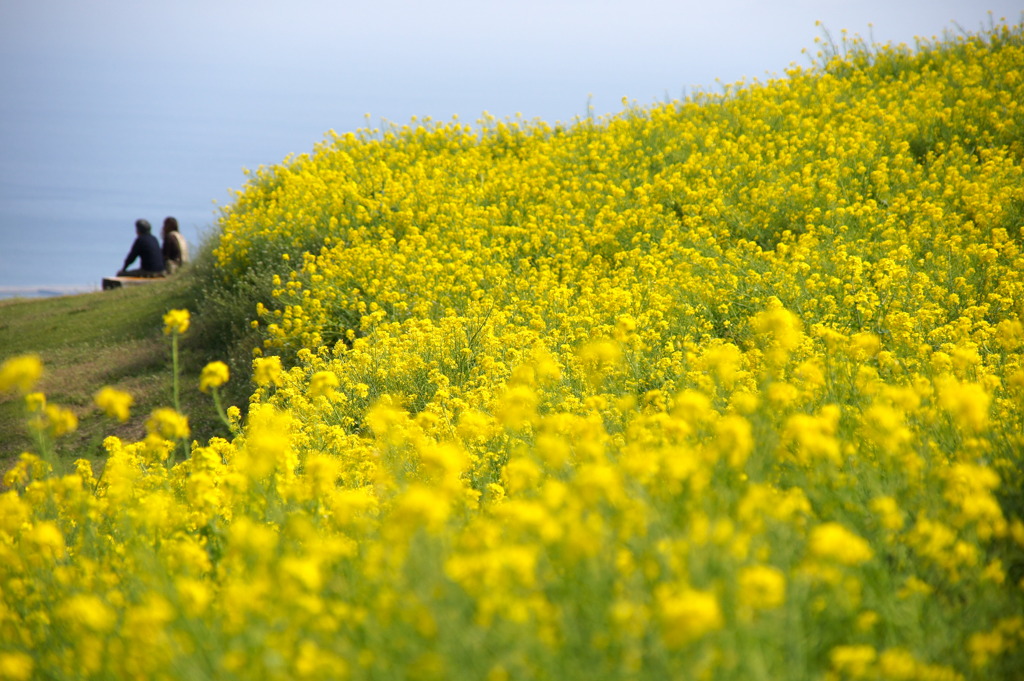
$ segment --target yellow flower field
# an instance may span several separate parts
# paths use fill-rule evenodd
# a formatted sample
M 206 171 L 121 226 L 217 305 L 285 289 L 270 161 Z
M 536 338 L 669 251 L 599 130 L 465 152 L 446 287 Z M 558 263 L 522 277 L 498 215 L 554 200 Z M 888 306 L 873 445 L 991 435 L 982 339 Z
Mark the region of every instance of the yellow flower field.
M 327 137 L 313 152 L 255 172 L 222 216 L 215 253 L 224 282 L 255 271 L 273 279 L 274 295 L 251 312 L 264 340 L 247 378 L 212 362 L 197 380 L 214 395 L 226 381 L 253 381 L 247 417 L 226 411 L 234 439 L 192 443 L 187 459 L 188 422 L 173 408 L 155 411 L 144 442 L 105 441 L 109 457 L 99 479 L 83 460 L 72 475 L 53 475 L 37 451 L 8 474 L 0 500 L 0 679 L 829 679 L 1018 679 L 1024 658 L 1024 27 L 999 25 L 987 32 L 901 46 L 825 43 L 815 66 L 658 106 L 629 104 L 616 116 L 564 124 L 484 117 L 474 125 L 426 120 Z M 69 425 L 34 392 L 39 359 L 22 356 L 0 367 L 0 388 L 26 392 L 44 441 Z M 132 406 L 129 394 L 100 391 L 97 405 L 119 419 Z M 189 329 L 189 312 L 173 309 L 164 320 L 174 340 Z

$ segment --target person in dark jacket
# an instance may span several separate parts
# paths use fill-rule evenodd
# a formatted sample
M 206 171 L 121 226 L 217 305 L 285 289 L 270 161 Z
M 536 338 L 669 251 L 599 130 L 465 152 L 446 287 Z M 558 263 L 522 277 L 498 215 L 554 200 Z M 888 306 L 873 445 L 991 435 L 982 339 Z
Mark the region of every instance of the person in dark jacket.
M 165 277 L 165 266 L 160 242 L 151 232 L 151 225 L 146 219 L 140 219 L 135 222 L 137 236 L 125 260 L 123 268 L 118 272 L 118 276 L 135 277 Z M 137 257 L 140 262 L 140 268 L 133 270 L 128 270 L 129 266 L 134 262 Z

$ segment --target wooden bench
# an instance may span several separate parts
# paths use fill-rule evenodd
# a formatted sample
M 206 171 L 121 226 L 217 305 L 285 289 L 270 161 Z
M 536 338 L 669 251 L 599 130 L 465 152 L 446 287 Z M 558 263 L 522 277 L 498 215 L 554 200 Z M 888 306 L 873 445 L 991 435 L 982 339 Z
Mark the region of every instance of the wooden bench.
M 102 290 L 111 290 L 129 286 L 154 283 L 164 281 L 166 277 L 134 277 L 115 276 L 111 277 L 104 277 L 102 280 Z

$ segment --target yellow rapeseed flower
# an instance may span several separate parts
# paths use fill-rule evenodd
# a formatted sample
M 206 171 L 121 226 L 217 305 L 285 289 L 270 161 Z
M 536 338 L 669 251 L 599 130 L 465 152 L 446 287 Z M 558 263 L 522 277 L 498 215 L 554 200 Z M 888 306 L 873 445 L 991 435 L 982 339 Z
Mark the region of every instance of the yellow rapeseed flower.
M 187 438 L 190 432 L 187 417 L 170 408 L 156 408 L 147 420 L 146 425 L 147 432 L 152 435 L 156 435 L 168 440 L 174 440 Z
M 261 357 L 253 359 L 253 376 L 256 384 L 262 387 L 270 385 L 281 386 L 283 379 L 283 372 L 281 358 L 278 356 L 271 356 L 267 357 Z
M 53 559 L 65 556 L 65 541 L 64 536 L 57 524 L 51 521 L 42 521 L 37 523 L 26 532 L 26 538 L 32 547 L 34 552 L 41 558 Z
M 976 433 L 985 429 L 989 423 L 991 397 L 982 385 L 972 382 L 961 382 L 947 375 L 939 378 L 937 382 L 940 404 L 953 417 L 957 424 L 970 433 Z
M 713 593 L 688 588 L 675 589 L 663 584 L 657 595 L 658 611 L 662 629 L 662 636 L 666 646 L 670 648 L 681 648 L 724 626 L 724 619 L 717 599 Z
M 26 653 L 15 651 L 5 651 L 0 653 L 0 679 L 7 681 L 26 681 L 33 677 L 34 665 L 33 657 Z
M 66 408 L 50 404 L 41 404 L 41 409 L 37 409 L 29 421 L 29 426 L 34 430 L 47 432 L 51 437 L 59 437 L 76 430 L 78 426 L 78 417 L 74 412 Z
M 47 405 L 47 402 L 45 394 L 41 392 L 31 392 L 25 395 L 25 405 L 28 412 L 33 414 L 44 412 Z
M 881 526 L 890 531 L 897 531 L 903 528 L 905 520 L 902 513 L 895 499 L 888 496 L 883 496 L 872 499 L 869 505 L 870 509 L 874 512 Z
M 786 592 L 786 580 L 782 571 L 775 567 L 764 565 L 749 566 L 742 569 L 739 576 L 739 597 L 740 603 L 754 609 L 770 609 L 778 607 L 784 603 Z
M 78 426 L 78 418 L 76 414 L 69 409 L 52 405 L 47 405 L 46 410 L 46 416 L 48 423 L 48 427 L 52 435 L 58 437 L 72 432 L 76 430 Z
M 62 617 L 77 628 L 103 633 L 111 631 L 116 623 L 117 618 L 114 610 L 98 596 L 94 594 L 76 594 L 63 603 L 58 610 Z
M 311 397 L 323 396 L 329 399 L 335 395 L 335 390 L 339 385 L 339 381 L 338 377 L 334 372 L 328 371 L 318 371 L 310 377 L 308 395 Z
M 190 323 L 190 312 L 186 309 L 172 309 L 163 316 L 164 328 L 165 335 L 178 334 L 183 334 L 188 330 Z
M 123 422 L 129 418 L 130 412 L 130 408 L 134 402 L 134 398 L 128 393 L 108 386 L 100 389 L 94 396 L 94 403 L 110 417 Z
M 837 646 L 830 651 L 829 658 L 834 670 L 850 678 L 857 679 L 867 677 L 877 657 L 877 651 L 871 645 L 846 645 Z
M 909 681 L 917 677 L 918 669 L 921 665 L 909 651 L 903 648 L 891 648 L 884 651 L 879 655 L 878 662 L 879 671 L 884 678 L 896 681 Z
M 810 548 L 813 555 L 819 559 L 832 560 L 845 565 L 857 565 L 873 558 L 873 552 L 868 542 L 839 523 L 833 522 L 828 522 L 814 527 L 810 537 Z
M 13 388 L 24 394 L 30 392 L 43 373 L 43 366 L 40 357 L 35 354 L 28 354 L 13 357 L 4 361 L 0 366 L 0 392 L 9 390 Z
M 237 465 L 238 470 L 254 479 L 263 479 L 285 463 L 291 451 L 291 436 L 292 418 L 289 412 L 280 411 L 269 406 L 264 406 L 250 413 L 250 419 L 245 446 L 239 454 Z
M 229 380 L 229 370 L 227 365 L 221 361 L 215 361 L 207 364 L 201 371 L 199 382 L 199 387 L 202 392 L 207 392 L 212 388 L 217 388 L 221 386 Z

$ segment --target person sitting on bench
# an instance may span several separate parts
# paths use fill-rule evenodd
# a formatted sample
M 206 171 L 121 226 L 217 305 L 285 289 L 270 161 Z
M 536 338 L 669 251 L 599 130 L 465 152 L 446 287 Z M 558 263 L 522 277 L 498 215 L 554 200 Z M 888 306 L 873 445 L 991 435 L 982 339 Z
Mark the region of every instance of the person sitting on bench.
M 140 219 L 135 222 L 137 236 L 125 260 L 123 268 L 116 275 L 120 277 L 134 277 L 153 278 L 165 276 L 165 265 L 160 242 L 151 232 L 151 225 L 146 219 Z M 140 269 L 127 270 L 137 257 L 140 261 Z
M 175 274 L 188 260 L 188 251 L 187 244 L 179 229 L 177 221 L 174 217 L 169 216 L 164 220 L 162 232 L 163 241 L 162 250 L 166 270 L 168 275 Z

